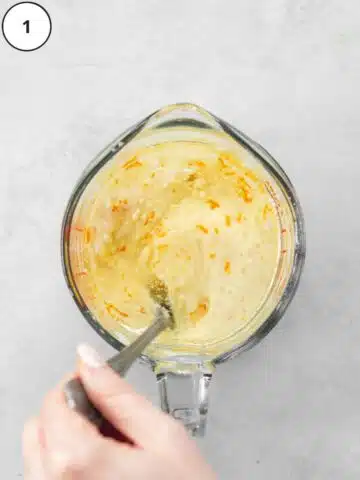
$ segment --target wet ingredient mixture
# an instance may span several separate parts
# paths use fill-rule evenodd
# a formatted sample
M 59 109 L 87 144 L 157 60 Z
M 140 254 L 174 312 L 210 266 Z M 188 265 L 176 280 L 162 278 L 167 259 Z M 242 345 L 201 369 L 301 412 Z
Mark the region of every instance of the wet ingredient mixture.
M 96 318 L 120 335 L 130 338 L 135 333 L 141 331 L 152 321 L 155 305 L 147 287 L 148 280 L 155 275 L 167 285 L 177 325 L 175 331 L 167 331 L 159 337 L 158 342 L 170 345 L 210 344 L 221 340 L 249 323 L 265 299 L 275 276 L 281 249 L 280 243 L 281 229 L 271 191 L 258 173 L 249 168 L 235 154 L 208 143 L 177 141 L 142 148 L 135 152 L 122 152 L 93 179 L 74 215 L 71 237 L 74 278 L 83 297 Z

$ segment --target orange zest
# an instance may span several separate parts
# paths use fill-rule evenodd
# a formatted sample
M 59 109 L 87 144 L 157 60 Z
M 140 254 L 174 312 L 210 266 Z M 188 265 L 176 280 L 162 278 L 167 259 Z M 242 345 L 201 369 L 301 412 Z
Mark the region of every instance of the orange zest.
M 134 156 L 123 165 L 123 167 L 126 171 L 127 170 L 138 167 L 142 166 L 142 163 L 138 160 L 136 156 Z
M 106 309 L 110 315 L 111 316 L 116 319 L 117 316 L 120 316 L 126 318 L 129 316 L 126 312 L 121 311 L 114 305 L 110 303 L 106 303 Z
M 150 221 L 152 221 L 155 217 L 155 211 L 150 211 L 146 216 L 144 222 L 145 227 Z
M 220 167 L 223 169 L 227 168 L 228 166 L 228 165 L 225 161 L 226 157 L 227 158 L 226 154 L 221 154 L 218 158 L 218 162 L 220 163 Z
M 123 210 L 128 204 L 128 200 L 126 199 L 122 200 L 119 200 L 117 203 L 113 204 L 111 208 L 112 212 L 119 212 Z
M 156 227 L 154 231 L 155 236 L 159 237 L 160 238 L 164 238 L 167 234 L 167 232 L 160 227 Z
M 203 161 L 195 160 L 196 161 L 192 161 L 188 162 L 188 165 L 191 166 L 196 166 L 202 168 L 206 166 L 206 165 Z
M 127 295 L 129 298 L 133 298 L 132 292 L 127 288 L 129 287 L 125 287 L 124 290 L 124 291 Z
M 164 228 L 162 221 L 160 221 L 157 225 L 154 230 L 154 235 L 161 238 L 165 237 L 167 234 L 167 233 Z
M 199 223 L 196 227 L 205 234 L 208 234 L 209 232 L 209 230 L 204 226 L 200 224 Z
M 213 210 L 220 207 L 220 204 L 216 201 L 212 199 L 210 199 L 205 202 L 208 203 L 211 209 Z
M 193 173 L 189 175 L 186 180 L 187 182 L 191 182 L 195 181 L 198 177 L 196 173 Z
M 148 232 L 144 234 L 141 238 L 142 241 L 146 242 L 146 243 L 151 241 L 152 239 L 152 234 L 149 232 Z
M 246 169 L 245 173 L 245 177 L 246 176 L 252 180 L 252 181 L 257 182 L 258 182 L 258 178 L 255 173 L 251 170 L 250 169 Z
M 263 209 L 262 214 L 264 220 L 266 220 L 268 216 L 272 211 L 272 207 L 268 204 L 266 204 Z
M 239 177 L 237 181 L 238 187 L 238 192 L 240 197 L 247 203 L 253 202 L 252 201 L 251 187 L 244 177 Z
M 231 265 L 230 261 L 226 261 L 224 265 L 224 270 L 226 274 L 230 274 L 231 272 Z
M 94 237 L 95 231 L 95 227 L 86 227 L 84 231 L 84 236 L 85 244 L 89 244 L 92 240 Z
M 195 324 L 200 320 L 208 313 L 209 307 L 209 300 L 207 297 L 203 299 L 199 303 L 194 311 L 189 313 L 189 317 L 192 323 Z
M 223 170 L 223 174 L 226 176 L 234 176 L 236 173 L 233 168 L 233 162 L 232 155 L 229 153 L 223 153 L 219 155 L 218 160 L 218 161 L 220 165 L 220 169 Z

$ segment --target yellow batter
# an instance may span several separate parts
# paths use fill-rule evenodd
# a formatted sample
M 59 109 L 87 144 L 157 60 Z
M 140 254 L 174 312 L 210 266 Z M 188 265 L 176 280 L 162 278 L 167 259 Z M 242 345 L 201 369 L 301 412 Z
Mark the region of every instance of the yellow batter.
M 275 277 L 281 251 L 281 228 L 273 197 L 265 182 L 235 154 L 210 143 L 174 141 L 139 148 L 136 152 L 121 152 L 116 159 L 100 171 L 87 189 L 74 216 L 71 236 L 72 270 L 80 292 L 94 315 L 103 325 L 121 338 L 132 339 L 135 332 L 141 331 L 152 321 L 155 306 L 147 287 L 148 279 L 154 274 L 167 284 L 178 328 L 160 335 L 158 343 L 176 346 L 210 344 L 228 336 L 251 320 L 264 301 Z

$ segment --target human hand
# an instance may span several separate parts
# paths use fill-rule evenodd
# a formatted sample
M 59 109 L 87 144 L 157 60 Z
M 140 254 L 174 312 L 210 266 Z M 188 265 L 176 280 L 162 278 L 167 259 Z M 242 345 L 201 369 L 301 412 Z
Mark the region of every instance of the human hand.
M 143 397 L 137 394 L 127 383 L 108 367 L 90 347 L 82 346 L 78 350 L 81 360 L 78 373 L 91 400 L 113 427 L 112 438 L 102 434 L 84 418 L 66 405 L 61 383 L 47 395 L 39 416 L 29 421 L 25 426 L 23 438 L 23 447 L 25 466 L 25 480 L 112 480 L 116 479 L 147 480 L 180 480 L 184 479 L 211 480 L 217 478 L 201 456 L 194 441 L 189 437 L 181 424 L 156 408 Z

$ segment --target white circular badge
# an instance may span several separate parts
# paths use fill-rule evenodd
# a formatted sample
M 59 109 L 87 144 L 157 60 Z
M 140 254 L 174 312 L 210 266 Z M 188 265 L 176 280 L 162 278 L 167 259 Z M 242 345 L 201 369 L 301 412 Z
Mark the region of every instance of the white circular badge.
M 4 17 L 2 23 L 2 28 L 3 34 L 7 42 L 13 47 L 18 50 L 25 51 L 33 51 L 38 49 L 44 45 L 48 40 L 50 36 L 52 28 L 51 20 L 47 11 L 39 4 L 31 2 L 21 2 L 9 8 Z

